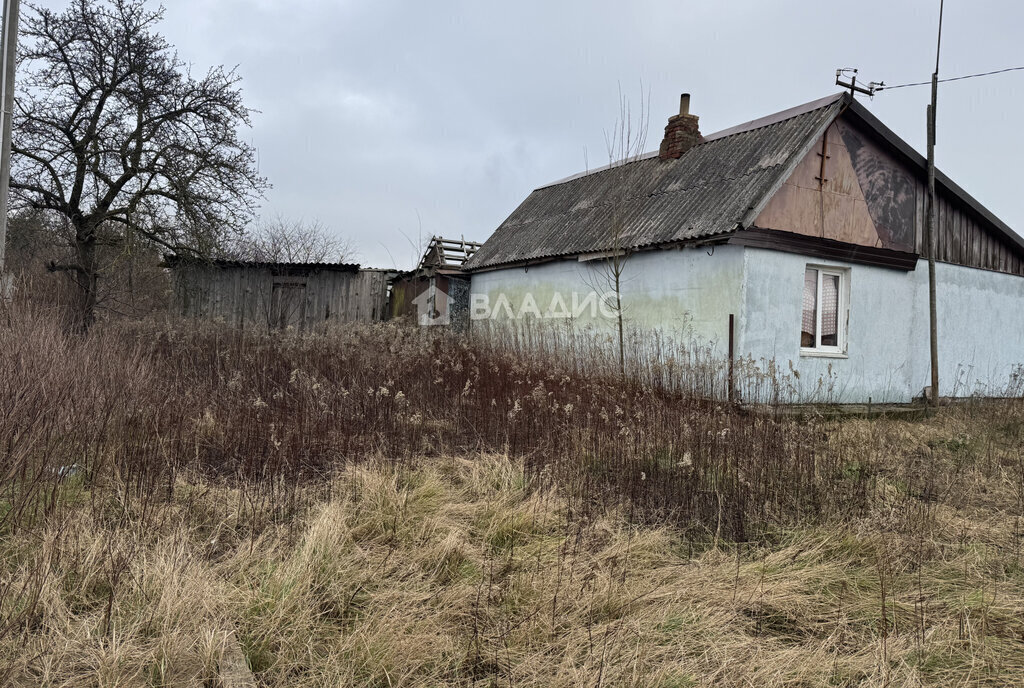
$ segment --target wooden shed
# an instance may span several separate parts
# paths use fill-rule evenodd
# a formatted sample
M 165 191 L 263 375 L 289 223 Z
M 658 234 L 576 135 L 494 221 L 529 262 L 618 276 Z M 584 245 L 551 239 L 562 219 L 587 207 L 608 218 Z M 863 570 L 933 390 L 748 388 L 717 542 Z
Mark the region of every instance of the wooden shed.
M 278 263 L 223 260 L 206 261 L 171 256 L 164 258 L 173 275 L 175 301 L 178 312 L 187 317 L 218 319 L 242 328 L 255 328 L 309 330 L 328 322 L 372 322 L 386 319 L 388 314 L 388 285 L 395 272 L 377 269 L 364 269 L 356 264 L 328 263 Z

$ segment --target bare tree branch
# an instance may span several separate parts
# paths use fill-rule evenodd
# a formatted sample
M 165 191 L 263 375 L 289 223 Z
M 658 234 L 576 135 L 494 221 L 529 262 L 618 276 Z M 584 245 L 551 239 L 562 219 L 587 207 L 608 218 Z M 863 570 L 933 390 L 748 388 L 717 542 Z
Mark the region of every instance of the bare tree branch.
M 254 231 L 238 238 L 230 245 L 225 254 L 228 258 L 260 262 L 285 262 L 298 263 L 331 262 L 345 263 L 354 261 L 355 253 L 349 241 L 330 233 L 328 229 L 318 221 L 306 222 L 301 220 L 295 221 L 279 216 L 270 221 L 261 223 Z
M 605 255 L 595 268 L 598 282 L 613 295 L 614 301 L 608 304 L 615 313 L 620 374 L 625 374 L 624 304 L 622 294 L 627 262 L 635 245 L 629 224 L 629 207 L 636 197 L 641 167 L 635 163 L 642 159 L 648 130 L 649 90 L 645 93 L 642 81 L 640 87 L 641 95 L 638 115 L 634 115 L 630 101 L 619 88 L 619 113 L 613 129 L 604 133 L 609 164 L 606 174 L 613 175 L 612 193 L 608 199 L 610 218 L 608 233 L 603 242 Z

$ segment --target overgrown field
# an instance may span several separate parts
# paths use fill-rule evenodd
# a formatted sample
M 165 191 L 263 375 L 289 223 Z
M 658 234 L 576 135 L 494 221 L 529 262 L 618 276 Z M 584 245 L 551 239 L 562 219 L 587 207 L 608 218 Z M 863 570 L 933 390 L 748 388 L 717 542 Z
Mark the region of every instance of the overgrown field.
M 1018 685 L 1024 675 L 1024 401 L 976 402 L 947 408 L 927 420 L 790 420 L 771 408 L 754 413 L 700 398 L 695 383 L 708 377 L 683 356 L 649 358 L 625 381 L 581 356 L 524 355 L 508 343 L 393 326 L 353 327 L 319 337 L 272 336 L 178 323 L 99 326 L 87 338 L 67 337 L 43 316 L 19 316 L 0 328 L 0 542 L 0 684 L 117 686 L 244 685 L 290 686 L 507 685 L 759 686 Z

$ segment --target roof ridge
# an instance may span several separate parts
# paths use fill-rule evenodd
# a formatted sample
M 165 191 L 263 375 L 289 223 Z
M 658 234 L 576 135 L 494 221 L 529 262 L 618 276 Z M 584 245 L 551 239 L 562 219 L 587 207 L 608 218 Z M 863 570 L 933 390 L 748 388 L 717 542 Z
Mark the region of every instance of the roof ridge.
M 704 136 L 704 143 L 751 131 L 773 125 L 832 105 L 838 101 L 849 97 L 846 92 L 841 92 L 811 101 L 721 130 Z
M 696 144 L 694 148 L 716 140 L 766 127 L 831 105 L 841 99 L 850 97 L 846 92 L 840 92 L 805 103 L 703 136 L 701 141 Z M 631 160 L 614 162 L 591 170 L 585 170 L 537 187 L 535 191 L 555 186 L 610 170 L 617 167 L 650 159 L 659 156 L 659 150 L 655 149 L 638 155 Z

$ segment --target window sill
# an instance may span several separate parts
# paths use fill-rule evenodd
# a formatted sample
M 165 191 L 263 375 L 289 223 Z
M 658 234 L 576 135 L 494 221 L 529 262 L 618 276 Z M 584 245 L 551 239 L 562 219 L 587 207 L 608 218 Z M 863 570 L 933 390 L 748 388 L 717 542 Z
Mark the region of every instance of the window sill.
M 825 351 L 813 349 L 801 348 L 800 353 L 801 357 L 822 358 L 849 359 L 848 353 L 840 351 Z

